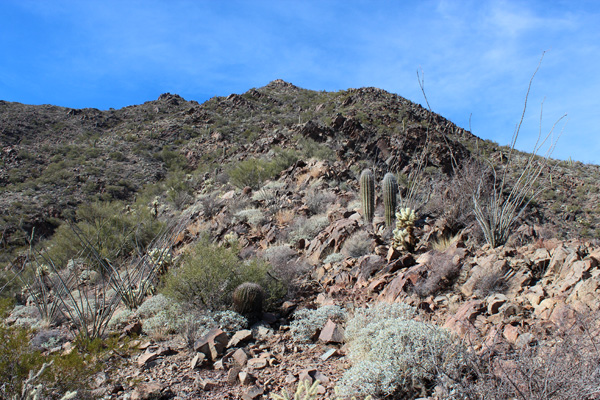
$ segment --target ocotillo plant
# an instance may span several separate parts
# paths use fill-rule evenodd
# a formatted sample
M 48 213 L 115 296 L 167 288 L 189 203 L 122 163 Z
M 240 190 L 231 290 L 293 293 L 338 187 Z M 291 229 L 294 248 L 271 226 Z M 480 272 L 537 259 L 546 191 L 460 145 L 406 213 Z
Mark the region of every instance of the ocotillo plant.
M 363 215 L 365 222 L 368 223 L 372 222 L 374 214 L 375 203 L 374 184 L 374 175 L 370 169 L 366 169 L 361 172 L 360 178 L 360 193 Z
M 397 203 L 398 184 L 395 176 L 391 173 L 386 173 L 382 182 L 385 222 L 387 227 L 392 226 L 394 221 Z

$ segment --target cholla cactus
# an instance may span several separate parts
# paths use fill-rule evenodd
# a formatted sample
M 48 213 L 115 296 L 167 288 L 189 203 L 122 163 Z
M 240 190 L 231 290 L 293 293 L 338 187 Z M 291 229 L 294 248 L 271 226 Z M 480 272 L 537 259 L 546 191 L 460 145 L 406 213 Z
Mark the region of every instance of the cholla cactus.
M 407 207 L 400 209 L 400 211 L 396 213 L 396 228 L 393 232 L 393 240 L 392 244 L 394 248 L 402 248 L 407 251 L 412 251 L 414 248 L 416 240 L 414 234 L 414 224 L 416 220 L 416 215 L 414 210 Z
M 168 269 L 174 262 L 174 258 L 172 253 L 170 249 L 166 248 L 153 248 L 148 252 L 148 256 L 150 260 L 157 268 L 159 274 L 165 273 Z
M 368 223 L 372 222 L 374 215 L 374 205 L 375 201 L 374 188 L 374 175 L 370 169 L 366 169 L 362 171 L 360 178 L 360 193 L 363 215 L 365 222 Z

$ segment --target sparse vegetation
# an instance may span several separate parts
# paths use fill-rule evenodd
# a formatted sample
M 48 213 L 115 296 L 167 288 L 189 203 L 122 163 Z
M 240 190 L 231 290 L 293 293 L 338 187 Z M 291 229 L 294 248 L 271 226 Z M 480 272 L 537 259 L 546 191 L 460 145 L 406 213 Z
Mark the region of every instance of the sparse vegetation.
M 267 263 L 257 259 L 246 261 L 240 260 L 236 249 L 223 247 L 210 243 L 209 239 L 205 237 L 196 243 L 190 251 L 182 256 L 181 266 L 176 269 L 171 269 L 165 277 L 162 292 L 180 303 L 190 303 L 201 309 L 220 310 L 231 305 L 233 290 L 243 282 L 252 282 L 260 284 L 265 290 L 267 294 L 265 300 L 267 307 L 278 301 L 285 293 L 284 285 L 270 276 L 271 266 Z
M 255 386 L 236 383 L 246 376 L 230 365 L 238 349 L 267 366 L 253 370 L 268 396 L 290 398 L 282 389 L 297 385 L 296 397 L 309 399 L 375 395 L 386 398 L 509 399 L 593 398 L 598 385 L 595 327 L 572 321 L 578 311 L 596 310 L 598 241 L 578 241 L 575 235 L 599 235 L 598 167 L 571 161 L 543 167 L 544 159 L 476 138 L 443 118 L 402 98 L 374 88 L 353 89 L 334 93 L 308 91 L 280 81 L 246 93 L 195 104 L 168 93 L 155 102 L 112 111 L 45 109 L 3 102 L 0 106 L 4 132 L 21 135 L 0 153 L 0 303 L 7 305 L 0 324 L 0 398 L 17 398 L 30 375 L 31 391 L 42 388 L 44 398 L 56 399 L 74 389 L 78 398 L 128 396 L 148 378 L 187 391 L 199 371 L 185 366 L 197 354 L 198 367 L 229 377 L 211 388 L 211 382 L 196 380 L 194 396 L 237 395 Z M 486 247 L 473 208 L 502 210 L 507 199 L 516 199 L 516 213 L 505 246 Z M 377 215 L 367 227 L 360 220 L 359 174 L 367 168 L 374 177 L 396 177 L 400 187 L 384 193 L 379 209 L 367 193 L 363 215 Z M 194 348 L 199 338 L 217 326 L 231 337 L 243 328 L 251 329 L 243 341 L 222 352 L 213 347 L 204 359 Z M 340 345 L 314 340 L 329 318 L 346 333 L 348 353 L 339 351 Z M 380 216 L 390 224 L 396 191 L 401 205 L 394 241 Z M 236 296 L 235 288 L 244 282 L 263 296 Z M 171 218 L 185 220 L 168 238 L 160 236 Z M 158 359 L 141 367 L 141 359 L 159 350 Z M 141 354 L 128 346 L 130 337 L 145 348 Z M 375 298 L 393 303 L 360 308 Z M 343 378 L 337 367 L 354 362 Z M 444 324 L 461 335 L 461 340 L 439 326 Z M 332 392 L 337 381 L 341 396 Z M 403 301 L 425 311 L 422 315 Z M 177 348 L 178 356 L 164 355 Z M 43 124 L 28 125 L 41 117 Z

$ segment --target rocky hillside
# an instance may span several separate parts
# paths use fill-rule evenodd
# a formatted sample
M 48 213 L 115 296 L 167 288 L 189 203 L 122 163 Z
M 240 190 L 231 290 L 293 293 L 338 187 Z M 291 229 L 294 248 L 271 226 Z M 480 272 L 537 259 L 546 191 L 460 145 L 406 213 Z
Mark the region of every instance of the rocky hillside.
M 480 399 L 597 398 L 597 336 L 600 247 L 594 238 L 598 203 L 597 166 L 555 162 L 542 169 L 537 186 L 546 188 L 511 227 L 507 242 L 494 248 L 487 244 L 473 213 L 473 193 L 490 194 L 493 176 L 487 167 L 506 172 L 507 191 L 517 179 L 529 156 L 517 151 L 510 160 L 508 149 L 482 141 L 438 115 L 393 94 L 372 87 L 331 93 L 308 91 L 279 80 L 260 88 L 199 104 L 168 94 L 142 105 L 106 111 L 1 103 L 3 261 L 10 263 L 0 277 L 12 291 L 5 322 L 0 327 L 0 380 L 5 379 L 0 395 L 19 391 L 30 370 L 52 359 L 47 374 L 38 376 L 49 399 L 77 389 L 79 398 L 128 399 L 262 399 L 309 382 L 316 398 L 334 399 L 336 386 L 346 396 L 410 399 Z M 416 212 L 405 241 L 385 223 L 381 180 L 388 171 L 397 176 L 402 206 L 410 205 Z M 374 176 L 374 220 L 366 221 L 357 177 L 368 167 Z M 261 307 L 244 307 L 250 300 L 237 301 L 232 289 L 243 280 L 261 284 Z M 49 251 L 25 252 L 22 247 L 32 231 L 48 239 Z M 151 244 L 143 239 L 165 220 L 176 226 Z M 62 219 L 73 217 L 74 230 L 58 228 Z M 146 218 L 128 225 L 137 211 Z
M 451 173 L 451 152 L 458 164 L 476 152 L 491 155 L 501 150 L 492 143 L 481 141 L 477 144 L 474 136 L 443 118 L 399 96 L 374 88 L 353 89 L 332 93 L 306 90 L 279 80 L 240 95 L 214 98 L 202 104 L 185 100 L 176 95 L 164 94 L 157 100 L 117 110 L 70 109 L 53 106 L 31 106 L 0 101 L 0 189 L 0 226 L 3 248 L 9 251 L 24 244 L 23 239 L 35 228 L 37 237 L 48 237 L 66 216 L 81 202 L 115 199 L 132 200 L 145 184 L 159 182 L 171 171 L 180 169 L 203 177 L 204 173 L 227 180 L 225 166 L 252 156 L 267 154 L 275 148 L 301 150 L 301 158 L 312 156 L 308 140 L 324 144 L 335 153 L 329 153 L 330 160 L 338 162 L 336 168 L 338 176 L 353 180 L 363 166 L 373 166 L 380 172 L 409 172 L 428 137 L 427 167 Z M 541 197 L 537 223 L 551 222 L 557 234 L 563 237 L 573 232 L 594 238 L 598 203 L 597 195 L 596 166 L 562 163 L 552 174 L 553 190 Z

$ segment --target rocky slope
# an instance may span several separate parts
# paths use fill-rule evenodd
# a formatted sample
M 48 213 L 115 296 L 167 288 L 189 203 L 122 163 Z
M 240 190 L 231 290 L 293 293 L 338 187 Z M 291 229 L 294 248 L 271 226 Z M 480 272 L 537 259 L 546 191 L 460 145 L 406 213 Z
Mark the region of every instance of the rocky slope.
M 475 147 L 502 166 L 502 149 L 484 141 L 475 146 L 476 138 L 442 118 L 398 96 L 371 87 L 334 93 L 306 91 L 279 80 L 264 87 L 198 104 L 167 93 L 154 102 L 112 111 L 80 110 L 1 103 L 2 132 L 3 236 L 5 249 L 18 244 L 15 232 L 22 217 L 25 230 L 34 227 L 49 234 L 67 208 L 91 199 L 130 198 L 146 183 L 156 182 L 180 167 L 198 179 L 188 200 L 177 206 L 160 195 L 152 206 L 160 218 L 177 218 L 187 222 L 172 244 L 175 255 L 184 253 L 206 234 L 217 244 L 225 247 L 234 238 L 243 259 L 264 258 L 293 283 L 285 302 L 247 330 L 223 331 L 215 329 L 188 346 L 185 335 L 153 332 L 148 322 L 135 314 L 112 327 L 122 343 L 102 361 L 106 367 L 91 380 L 91 398 L 120 399 L 265 398 L 284 389 L 292 391 L 301 380 L 318 381 L 319 398 L 334 398 L 334 388 L 351 363 L 344 340 L 344 322 L 336 320 L 314 326 L 316 333 L 307 343 L 295 339 L 290 328 L 298 310 L 336 304 L 351 311 L 378 302 L 407 303 L 419 310 L 418 319 L 449 329 L 468 344 L 471 353 L 495 363 L 500 369 L 491 369 L 489 380 L 506 381 L 501 372 L 508 370 L 518 378 L 518 363 L 507 356 L 539 345 L 554 348 L 567 335 L 577 331 L 596 334 L 598 326 L 584 317 L 599 315 L 600 247 L 594 240 L 581 239 L 578 232 L 595 218 L 597 184 L 592 179 L 598 167 L 564 163 L 542 174 L 552 185 L 517 223 L 507 244 L 494 249 L 484 244 L 470 209 L 469 181 L 479 178 L 480 168 L 458 180 L 451 165 L 472 159 Z M 384 225 L 379 184 L 374 223 L 365 223 L 361 214 L 357 177 L 363 167 L 373 168 L 378 181 L 390 170 L 407 176 L 418 168 L 422 148 L 426 148 L 427 167 L 422 176 L 422 203 L 415 229 L 416 243 L 412 252 L 391 247 L 391 232 Z M 245 160 L 274 158 L 282 150 L 293 150 L 296 155 L 290 165 L 270 179 L 252 187 L 235 187 L 231 182 L 232 168 Z M 17 306 L 7 323 L 34 323 L 39 317 L 31 300 Z M 67 332 L 67 322 L 51 328 L 61 344 L 42 351 L 68 354 L 73 348 L 73 339 Z M 441 387 L 423 387 L 422 397 L 449 398 Z M 554 380 L 553 384 L 566 387 L 566 381 Z M 564 368 L 558 375 L 570 377 Z M 562 357 L 555 365 L 567 364 Z
M 427 137 L 430 142 L 427 156 L 429 168 L 451 173 L 450 149 L 458 164 L 476 150 L 490 156 L 501 150 L 492 143 L 481 141 L 477 144 L 474 136 L 443 118 L 399 96 L 374 88 L 351 89 L 333 93 L 309 91 L 279 80 L 257 89 L 252 89 L 241 95 L 233 94 L 225 98 L 218 97 L 201 104 L 168 94 L 161 95 L 158 100 L 117 110 L 73 109 L 44 105 L 39 107 L 0 101 L 0 182 L 0 226 L 3 248 L 9 251 L 24 244 L 23 239 L 35 228 L 37 237 L 49 237 L 64 217 L 83 201 L 118 199 L 132 199 L 144 184 L 160 181 L 171 170 L 213 172 L 230 163 L 256 155 L 266 154 L 276 146 L 283 149 L 298 149 L 307 137 L 335 151 L 334 158 L 341 162 L 337 167 L 339 176 L 347 176 L 351 166 L 355 173 L 365 165 L 374 166 L 380 171 L 407 172 L 418 157 Z M 551 222 L 561 237 L 576 232 L 594 238 L 598 203 L 597 166 L 587 166 L 580 163 L 562 163 L 552 173 L 553 190 L 540 199 L 538 222 Z

